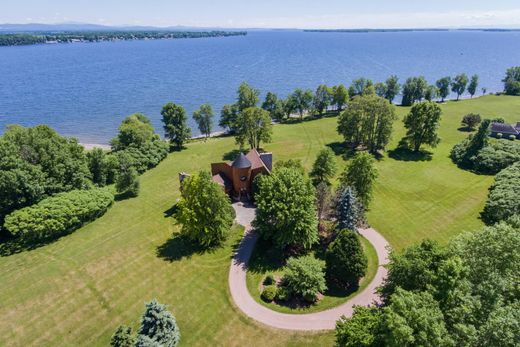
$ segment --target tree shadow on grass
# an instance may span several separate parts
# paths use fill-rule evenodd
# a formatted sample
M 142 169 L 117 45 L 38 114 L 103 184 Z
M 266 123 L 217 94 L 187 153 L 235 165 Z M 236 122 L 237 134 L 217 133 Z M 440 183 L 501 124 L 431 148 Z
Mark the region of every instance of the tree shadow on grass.
M 390 150 L 388 152 L 389 157 L 396 160 L 401 161 L 431 161 L 432 157 L 432 153 L 428 151 L 423 151 L 423 150 L 416 152 L 404 147 L 397 147 L 396 149 Z
M 234 149 L 228 152 L 223 155 L 222 159 L 228 161 L 232 161 L 236 159 L 237 157 L 241 152 L 239 149 Z
M 0 257 L 5 257 L 20 253 L 22 252 L 29 251 L 39 248 L 54 242 L 60 238 L 71 233 L 65 233 L 57 236 L 44 239 L 40 240 L 26 240 L 18 238 L 13 237 L 8 235 L 3 235 L 0 239 Z
M 457 130 L 461 132 L 473 132 L 475 129 L 474 128 L 470 128 L 466 126 L 462 126 L 457 129 Z
M 134 193 L 128 191 L 126 192 L 117 194 L 114 196 L 114 200 L 117 201 L 121 201 L 133 198 L 137 197 L 136 196 Z
M 356 153 L 356 150 L 344 142 L 332 142 L 325 145 L 330 148 L 331 148 L 334 153 L 338 156 L 342 156 L 344 159 L 348 159 L 353 157 Z
M 201 254 L 206 253 L 207 249 L 197 244 L 190 240 L 184 235 L 176 235 L 168 240 L 163 244 L 157 247 L 156 254 L 158 257 L 166 261 L 172 262 L 180 260 L 184 258 L 189 258 L 195 254 Z
M 177 204 L 176 204 L 172 206 L 172 207 L 168 209 L 163 212 L 164 216 L 164 218 L 168 218 L 172 217 L 178 212 L 178 208 Z
M 257 242 L 254 249 L 248 264 L 248 271 L 252 273 L 264 273 L 277 271 L 285 266 L 286 258 L 284 251 L 276 247 L 269 241 L 260 238 Z

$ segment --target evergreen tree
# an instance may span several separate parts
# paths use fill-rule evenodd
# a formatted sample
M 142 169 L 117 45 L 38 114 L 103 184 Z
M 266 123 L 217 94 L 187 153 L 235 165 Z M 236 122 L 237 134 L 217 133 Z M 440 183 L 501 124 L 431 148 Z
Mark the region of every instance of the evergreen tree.
M 183 145 L 191 136 L 191 131 L 187 124 L 187 118 L 185 109 L 181 106 L 173 103 L 167 103 L 163 108 L 161 112 L 162 120 L 164 124 L 165 136 L 169 139 L 171 144 L 178 150 L 182 149 Z
M 134 338 L 132 334 L 132 328 L 124 325 L 120 325 L 116 331 L 112 336 L 111 338 L 110 345 L 113 347 L 132 347 L 134 344 Z
M 338 234 L 333 242 L 329 246 L 326 253 L 326 257 L 327 273 L 329 277 L 335 280 L 343 286 L 347 286 L 351 285 L 357 287 L 360 279 L 366 274 L 368 264 L 368 260 L 365 254 L 357 233 L 351 230 L 340 230 Z
M 157 342 L 149 337 L 145 335 L 138 335 L 136 339 L 134 347 L 163 347 L 163 345 Z
M 338 200 L 336 210 L 337 228 L 340 230 L 346 229 L 351 230 L 356 230 L 359 223 L 363 217 L 363 210 L 359 203 L 356 195 L 354 189 L 348 186 L 342 190 Z
M 152 301 L 146 304 L 146 309 L 142 317 L 139 331 L 139 335 L 144 335 L 161 346 L 168 347 L 173 347 L 177 346 L 180 340 L 180 332 L 174 316 L 168 311 L 166 306 L 153 299 Z M 148 346 L 150 345 L 144 344 L 141 346 Z

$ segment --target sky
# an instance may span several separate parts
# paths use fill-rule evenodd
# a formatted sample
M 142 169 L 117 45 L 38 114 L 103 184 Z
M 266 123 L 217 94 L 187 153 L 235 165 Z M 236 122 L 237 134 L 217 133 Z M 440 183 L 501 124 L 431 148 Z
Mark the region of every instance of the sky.
M 261 0 L 17 0 L 0 0 L 0 23 L 90 23 L 119 26 L 124 25 L 173 26 L 179 25 L 205 27 L 250 28 L 399 28 L 464 27 L 520 27 L 520 0 L 436 0 L 432 1 L 414 0 Z

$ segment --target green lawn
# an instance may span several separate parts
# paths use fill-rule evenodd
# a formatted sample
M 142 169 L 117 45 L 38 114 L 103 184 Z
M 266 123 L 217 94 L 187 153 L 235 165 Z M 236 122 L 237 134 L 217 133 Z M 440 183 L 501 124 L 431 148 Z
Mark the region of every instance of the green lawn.
M 106 346 L 115 328 L 121 323 L 137 325 L 145 302 L 155 297 L 160 301 L 169 305 L 179 322 L 184 346 L 202 346 L 217 345 L 234 346 L 253 345 L 304 346 L 332 345 L 333 333 L 315 334 L 293 333 L 266 328 L 244 317 L 232 304 L 227 284 L 228 269 L 233 246 L 240 237 L 238 229 L 224 248 L 207 254 L 190 253 L 189 248 L 172 236 L 178 229 L 167 213 L 179 197 L 178 171 L 192 172 L 209 169 L 209 163 L 218 160 L 235 147 L 233 138 L 220 138 L 190 144 L 187 150 L 172 154 L 156 168 L 141 177 L 141 195 L 137 198 L 118 202 L 100 219 L 53 243 L 34 250 L 0 258 L 0 334 L 2 343 L 12 346 Z M 426 237 L 443 241 L 464 230 L 473 230 L 481 225 L 478 215 L 493 177 L 476 175 L 457 169 L 448 158 L 450 148 L 467 134 L 457 131 L 462 114 L 479 111 L 483 116 L 502 116 L 512 122 L 520 119 L 520 98 L 488 96 L 483 98 L 443 105 L 444 113 L 440 134 L 444 142 L 434 151 L 432 161 L 401 161 L 385 156 L 378 164 L 380 175 L 368 219 L 389 241 L 394 248 L 401 248 Z M 275 159 L 301 158 L 307 169 L 311 166 L 316 154 L 324 145 L 331 144 L 337 149 L 340 138 L 335 132 L 336 118 L 327 118 L 322 120 L 276 126 L 272 144 L 265 147 L 274 152 Z M 399 120 L 390 149 L 394 148 L 403 130 Z M 399 115 L 404 115 L 407 109 L 399 108 Z
M 377 272 L 378 264 L 378 258 L 375 248 L 365 238 L 361 237 L 360 239 L 368 259 L 368 266 L 366 275 L 360 281 L 360 285 L 357 291 L 348 293 L 346 290 L 335 287 L 329 287 L 322 299 L 317 304 L 306 307 L 301 307 L 295 308 L 274 303 L 267 303 L 261 299 L 262 283 L 267 274 L 272 274 L 278 277 L 283 277 L 283 267 L 281 263 L 282 256 L 279 251 L 270 247 L 269 243 L 260 241 L 256 246 L 249 264 L 249 270 L 247 274 L 247 285 L 250 293 L 257 302 L 273 310 L 284 313 L 299 314 L 303 314 L 321 311 L 338 306 L 362 291 L 372 280 Z

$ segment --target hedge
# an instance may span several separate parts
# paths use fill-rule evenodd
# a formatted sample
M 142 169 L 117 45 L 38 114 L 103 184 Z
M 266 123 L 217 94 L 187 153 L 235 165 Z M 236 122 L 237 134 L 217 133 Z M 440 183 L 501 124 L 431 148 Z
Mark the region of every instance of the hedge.
M 520 180 L 520 162 L 517 162 L 496 175 L 494 184 L 490 187 L 488 197 L 484 209 L 481 214 L 482 220 L 487 224 L 493 224 L 500 221 L 505 220 L 516 214 L 520 214 L 520 199 L 518 195 L 519 194 Z
M 164 141 L 156 140 L 158 141 L 149 142 L 139 147 L 131 146 L 113 153 L 118 157 L 126 154 L 130 156 L 133 165 L 139 173 L 143 173 L 148 170 L 156 166 L 164 159 L 165 159 L 169 151 L 169 144 Z
M 86 223 L 94 220 L 104 214 L 114 201 L 114 195 L 106 189 L 100 188 L 86 190 L 75 190 L 65 193 L 61 193 L 43 200 L 36 204 L 13 212 L 6 217 L 4 227 L 14 236 L 26 240 L 42 240 L 57 237 L 73 231 L 77 229 Z
M 476 172 L 490 174 L 495 174 L 516 162 L 520 162 L 520 143 L 508 141 L 509 140 L 498 140 L 489 144 L 478 152 L 473 161 L 474 163 L 474 168 Z

